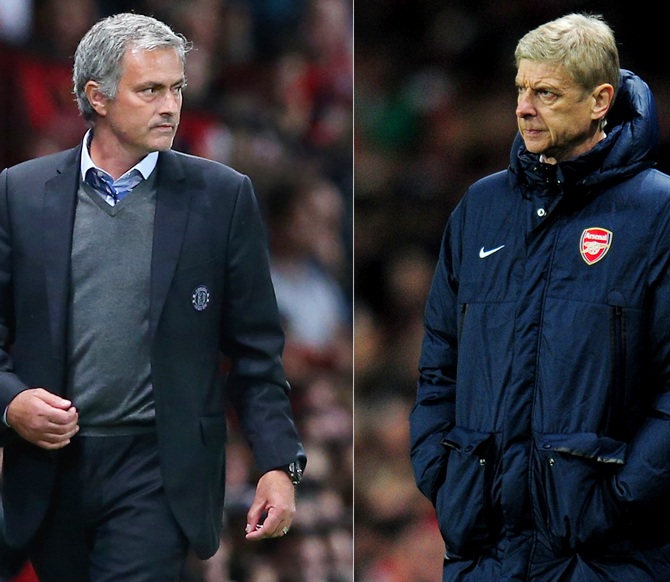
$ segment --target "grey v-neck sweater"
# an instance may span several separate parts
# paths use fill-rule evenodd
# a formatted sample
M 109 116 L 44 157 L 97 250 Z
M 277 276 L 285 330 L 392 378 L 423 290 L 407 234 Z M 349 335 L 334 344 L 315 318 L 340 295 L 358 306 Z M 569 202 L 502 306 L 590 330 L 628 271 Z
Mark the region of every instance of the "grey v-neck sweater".
M 151 382 L 150 349 L 148 340 L 151 260 L 156 193 L 155 172 L 112 208 L 88 183 L 81 182 L 79 187 L 72 246 L 71 301 L 68 333 L 69 365 L 68 393 L 79 413 L 80 434 L 84 436 L 108 436 L 132 434 L 153 430 L 154 418 L 154 404 Z

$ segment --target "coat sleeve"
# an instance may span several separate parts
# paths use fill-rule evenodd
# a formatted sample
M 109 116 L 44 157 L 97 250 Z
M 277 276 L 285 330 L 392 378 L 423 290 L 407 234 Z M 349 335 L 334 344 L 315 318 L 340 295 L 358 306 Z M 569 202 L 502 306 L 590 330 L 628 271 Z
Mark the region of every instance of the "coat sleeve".
M 452 216 L 446 227 L 438 260 L 425 310 L 425 332 L 419 364 L 419 376 L 416 401 L 410 414 L 410 434 L 411 460 L 417 485 L 421 492 L 432 501 L 443 476 L 446 464 L 447 452 L 440 442 L 455 421 L 455 388 L 458 344 L 457 340 L 458 316 L 457 295 L 458 287 L 456 254 L 454 250 L 458 245 L 458 234 L 455 229 L 456 219 Z
M 232 218 L 228 248 L 226 283 L 228 299 L 222 319 L 222 351 L 230 357 L 232 364 L 228 377 L 227 389 L 240 421 L 242 429 L 251 447 L 257 467 L 262 473 L 299 459 L 304 466 L 306 458 L 295 426 L 290 399 L 290 386 L 285 376 L 282 361 L 284 338 L 270 273 L 267 239 L 252 185 L 248 177 L 243 177 Z
M 628 444 L 625 463 L 616 475 L 613 488 L 618 501 L 631 511 L 642 510 L 654 510 L 659 504 L 668 505 L 670 496 L 670 213 L 666 210 L 662 224 L 655 236 L 656 248 L 651 249 L 648 291 L 648 314 L 647 318 L 649 371 L 648 377 L 655 395 L 648 413 L 632 441 Z

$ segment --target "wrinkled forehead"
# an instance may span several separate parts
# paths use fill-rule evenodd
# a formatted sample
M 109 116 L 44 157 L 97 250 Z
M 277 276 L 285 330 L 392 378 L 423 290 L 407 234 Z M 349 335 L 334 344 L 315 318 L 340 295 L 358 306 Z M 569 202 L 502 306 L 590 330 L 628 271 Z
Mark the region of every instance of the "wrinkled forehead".
M 126 77 L 129 75 L 137 77 L 160 76 L 183 77 L 184 73 L 184 64 L 177 50 L 173 47 L 161 47 L 153 49 L 146 49 L 129 47 L 125 52 L 122 58 L 121 64 L 122 76 Z
M 535 89 L 542 88 L 559 89 L 563 91 L 576 88 L 583 89 L 569 73 L 567 69 L 559 63 L 539 61 L 534 61 L 523 59 L 519 63 L 515 80 L 515 85 L 518 87 Z

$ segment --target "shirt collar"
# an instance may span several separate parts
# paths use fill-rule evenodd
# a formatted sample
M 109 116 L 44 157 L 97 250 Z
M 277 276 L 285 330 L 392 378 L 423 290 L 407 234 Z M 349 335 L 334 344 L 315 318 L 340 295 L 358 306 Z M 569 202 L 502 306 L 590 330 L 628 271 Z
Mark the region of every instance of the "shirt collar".
M 158 152 L 156 151 L 148 154 L 134 166 L 127 171 L 119 180 L 129 175 L 134 170 L 138 170 L 144 179 L 148 179 L 153 172 L 157 164 L 158 156 Z M 82 147 L 81 163 L 80 168 L 82 180 L 85 180 L 87 171 L 91 168 L 98 168 L 104 172 L 104 170 L 95 165 L 90 156 L 89 148 L 92 131 L 90 128 L 86 133 L 83 140 Z

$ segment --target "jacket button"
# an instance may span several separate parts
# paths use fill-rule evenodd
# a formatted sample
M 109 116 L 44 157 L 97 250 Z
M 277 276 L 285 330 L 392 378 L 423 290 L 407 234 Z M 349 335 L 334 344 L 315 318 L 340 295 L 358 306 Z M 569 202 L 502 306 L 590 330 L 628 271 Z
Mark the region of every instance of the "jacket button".
M 544 443 L 542 446 L 543 449 L 551 449 L 551 445 L 547 443 Z
M 537 215 L 540 217 L 544 217 L 546 214 L 546 212 L 544 208 L 539 208 L 537 211 Z

